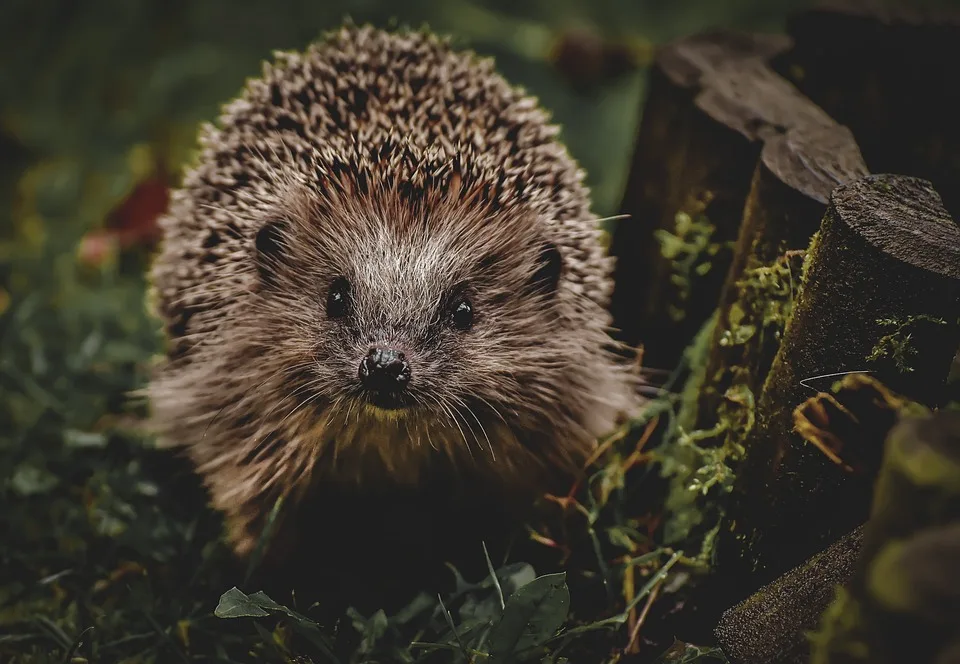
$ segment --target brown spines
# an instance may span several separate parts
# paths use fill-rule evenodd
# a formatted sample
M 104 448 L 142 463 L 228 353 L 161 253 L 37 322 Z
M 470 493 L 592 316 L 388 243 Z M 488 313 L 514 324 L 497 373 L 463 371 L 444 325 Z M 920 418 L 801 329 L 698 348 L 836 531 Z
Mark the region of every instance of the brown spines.
M 164 242 L 152 272 L 157 309 L 165 323 L 171 346 L 149 389 L 162 444 L 183 446 L 209 487 L 213 505 L 224 512 L 236 552 L 249 551 L 276 497 L 299 498 L 305 487 L 349 485 L 352 490 L 416 485 L 429 473 L 450 479 L 483 476 L 482 488 L 537 491 L 542 477 L 578 468 L 595 443 L 633 403 L 630 375 L 606 351 L 611 262 L 604 254 L 581 171 L 557 139 L 557 130 L 535 100 L 497 76 L 491 62 L 453 51 L 445 41 L 420 33 L 391 34 L 350 26 L 300 54 L 280 53 L 201 136 L 201 153 L 163 219 Z M 456 279 L 493 253 L 504 257 L 490 274 L 466 274 L 483 286 L 499 325 L 451 343 L 457 361 L 430 356 L 419 364 L 424 407 L 397 421 L 367 412 L 356 395 L 356 356 L 391 315 L 420 334 Z M 342 336 L 324 313 L 324 300 L 333 270 L 345 272 L 370 295 Z M 549 316 L 542 300 L 517 296 L 537 270 L 537 255 L 543 242 L 554 244 L 562 257 L 562 270 Z M 265 281 L 255 238 L 274 223 L 295 238 L 285 266 Z
M 456 171 L 480 202 L 502 206 L 527 204 L 547 222 L 567 261 L 566 281 L 603 308 L 609 295 L 610 264 L 599 245 L 582 172 L 556 138 L 558 130 L 534 100 L 496 75 L 491 61 L 452 50 L 447 42 L 425 33 L 389 34 L 369 28 L 345 27 L 302 53 L 277 53 L 273 63 L 264 65 L 262 77 L 249 82 L 240 97 L 224 107 L 219 128 L 207 125 L 201 135 L 202 152 L 197 166 L 185 174 L 183 187 L 162 224 L 166 231 L 166 246 L 153 274 L 169 336 L 208 332 L 210 327 L 196 328 L 196 312 L 222 308 L 234 295 L 222 290 L 216 299 L 199 284 L 219 283 L 226 273 L 235 271 L 261 218 L 276 201 L 275 184 L 282 180 L 304 181 L 321 192 L 332 188 L 354 187 L 415 200 L 450 180 L 447 171 Z M 245 289 L 244 275 L 236 273 L 234 283 L 221 285 Z M 216 248 L 208 247 L 212 232 L 217 232 Z

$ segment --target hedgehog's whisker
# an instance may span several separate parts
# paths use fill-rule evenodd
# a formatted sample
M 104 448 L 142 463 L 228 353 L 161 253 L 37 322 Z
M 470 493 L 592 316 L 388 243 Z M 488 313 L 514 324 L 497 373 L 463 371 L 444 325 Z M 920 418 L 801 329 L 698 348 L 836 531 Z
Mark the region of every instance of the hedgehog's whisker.
M 456 401 L 474 418 L 481 430 L 486 440 L 489 451 L 494 462 L 496 461 L 496 455 L 490 439 L 482 423 L 470 406 L 459 397 L 455 397 Z M 477 439 L 478 447 L 480 442 Z
M 617 221 L 630 218 L 632 216 L 629 214 L 624 213 L 605 217 L 597 217 L 589 218 L 581 220 L 577 220 L 577 223 L 594 223 L 599 224 L 608 221 Z
M 466 447 L 472 459 L 473 459 L 472 449 L 466 436 L 457 418 L 454 410 L 447 401 L 447 399 L 431 395 L 431 398 L 437 405 L 450 421 L 452 421 L 459 431 Z
M 496 407 L 491 404 L 487 399 L 481 396 L 477 396 L 476 398 L 483 402 L 509 429 L 510 426 L 506 420 Z
M 270 375 L 256 386 L 251 392 L 255 394 L 268 382 L 275 379 L 280 375 L 285 373 L 289 373 L 309 367 L 309 363 L 299 363 L 288 367 L 282 367 Z M 236 406 L 236 402 L 232 403 L 228 403 L 221 407 L 215 415 L 207 424 L 202 435 L 200 440 L 203 441 L 207 433 L 210 428 L 224 411 L 226 409 L 231 406 Z
M 461 432 L 467 447 L 470 452 L 471 458 L 475 460 L 475 458 L 472 452 L 472 448 L 469 443 L 463 429 L 460 425 L 457 416 L 458 415 L 463 419 L 463 423 L 466 428 L 471 431 L 471 434 L 479 451 L 483 451 L 483 448 L 475 432 L 456 403 L 450 403 L 451 410 L 453 414 L 454 420 Z

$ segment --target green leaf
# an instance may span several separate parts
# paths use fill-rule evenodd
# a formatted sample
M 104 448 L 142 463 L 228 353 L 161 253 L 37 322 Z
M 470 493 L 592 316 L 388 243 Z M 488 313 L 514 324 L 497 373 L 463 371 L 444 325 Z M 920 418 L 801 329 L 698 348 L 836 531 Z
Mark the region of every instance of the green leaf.
M 261 608 L 255 599 L 245 594 L 237 588 L 233 587 L 222 594 L 214 613 L 218 618 L 257 617 L 264 617 L 270 614 Z
M 107 438 L 103 433 L 95 432 L 89 432 L 73 429 L 68 429 L 63 432 L 64 438 L 64 444 L 70 447 L 104 447 L 107 443 Z
M 494 661 L 515 661 L 518 654 L 543 644 L 562 626 L 568 615 L 570 600 L 564 572 L 538 577 L 518 590 L 508 598 L 502 615 L 490 635 L 488 649 Z
M 59 478 L 45 468 L 25 464 L 18 467 L 10 481 L 13 490 L 21 496 L 27 496 L 47 493 L 59 484 Z
M 368 619 L 364 628 L 361 642 L 358 649 L 358 653 L 367 654 L 373 652 L 374 648 L 379 640 L 386 634 L 388 626 L 388 620 L 384 610 L 379 610 Z

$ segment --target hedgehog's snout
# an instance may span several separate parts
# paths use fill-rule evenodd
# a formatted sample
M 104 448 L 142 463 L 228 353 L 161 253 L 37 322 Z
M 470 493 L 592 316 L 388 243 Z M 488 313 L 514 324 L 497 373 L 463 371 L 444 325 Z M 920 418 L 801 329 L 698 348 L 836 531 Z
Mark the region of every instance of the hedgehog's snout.
M 363 387 L 371 393 L 376 404 L 382 407 L 395 408 L 403 405 L 400 395 L 409 383 L 411 376 L 411 369 L 403 352 L 389 347 L 373 346 L 360 363 L 358 371 L 358 377 Z

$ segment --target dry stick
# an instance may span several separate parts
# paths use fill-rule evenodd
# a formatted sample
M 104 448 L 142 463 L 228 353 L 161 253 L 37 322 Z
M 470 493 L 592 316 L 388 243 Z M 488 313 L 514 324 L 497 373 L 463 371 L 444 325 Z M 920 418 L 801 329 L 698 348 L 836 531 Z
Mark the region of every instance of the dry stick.
M 703 381 L 699 390 L 696 429 L 708 429 L 716 425 L 728 389 L 745 390 L 758 395 L 780 344 L 781 335 L 792 307 L 799 281 L 802 256 L 820 225 L 831 191 L 839 185 L 867 175 L 866 167 L 850 131 L 838 125 L 819 127 L 796 127 L 767 141 L 756 169 L 744 213 L 733 261 L 725 282 Z
M 824 616 L 822 627 L 814 639 L 812 663 L 819 664 L 923 662 L 955 662 L 960 630 L 960 501 L 960 412 L 941 411 L 930 416 L 905 418 L 890 432 L 876 489 L 872 513 L 864 529 L 863 545 L 848 592 L 842 593 Z
M 908 174 L 928 179 L 941 194 L 948 211 L 960 218 L 960 122 L 960 98 L 955 75 L 949 74 L 960 60 L 960 9 L 923 9 L 916 0 L 902 0 L 898 3 L 869 0 L 831 0 L 790 18 L 787 31 L 794 39 L 796 47 L 775 61 L 775 67 L 839 122 L 852 129 L 871 171 Z
M 830 118 L 766 65 L 767 60 L 788 48 L 790 41 L 780 35 L 759 35 L 713 30 L 667 44 L 657 51 L 621 211 L 631 217 L 617 224 L 610 251 L 618 258 L 611 307 L 621 340 L 631 345 L 644 344 L 644 365 L 665 368 L 676 366 L 683 350 L 713 312 L 730 262 L 751 178 L 764 141 L 795 126 L 832 125 Z M 671 259 L 661 253 L 661 240 L 680 252 Z
M 937 403 L 955 350 L 960 342 L 960 228 L 951 220 L 929 182 L 904 176 L 874 175 L 835 189 L 818 235 L 808 252 L 798 299 L 757 406 L 757 422 L 746 441 L 746 455 L 739 468 L 726 517 L 718 538 L 717 561 L 719 574 L 729 581 L 739 600 L 822 549 L 866 519 L 870 504 L 871 478 L 847 474 L 812 445 L 807 444 L 794 432 L 793 410 L 812 393 L 802 382 L 811 377 L 864 369 L 899 394 L 928 405 Z
M 817 627 L 821 615 L 834 598 L 836 587 L 847 583 L 852 576 L 855 564 L 862 542 L 862 527 L 858 527 L 825 550 L 763 588 L 747 599 L 727 610 L 722 616 L 716 629 L 716 637 L 720 646 L 732 664 L 800 664 L 809 661 L 806 632 Z

